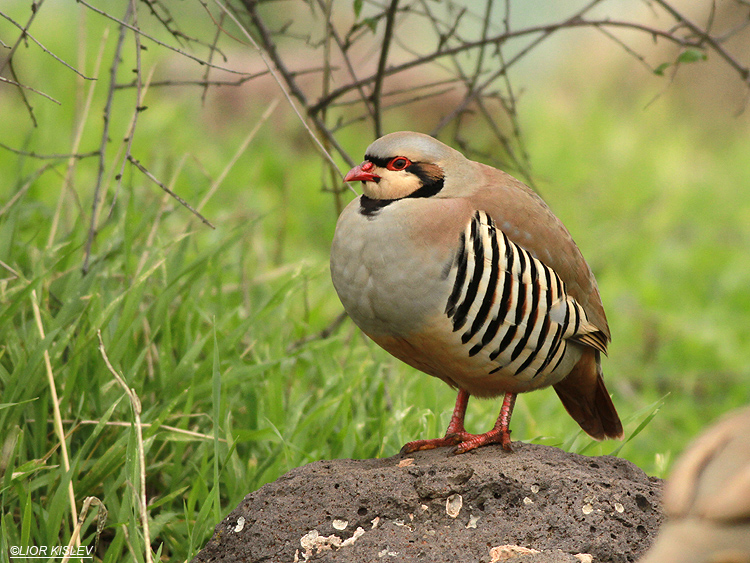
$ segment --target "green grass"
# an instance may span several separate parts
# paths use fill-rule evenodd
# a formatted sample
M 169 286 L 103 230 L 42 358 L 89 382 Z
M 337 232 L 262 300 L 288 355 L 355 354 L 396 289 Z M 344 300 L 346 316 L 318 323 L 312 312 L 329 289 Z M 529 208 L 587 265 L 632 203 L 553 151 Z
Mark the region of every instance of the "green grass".
M 305 340 L 329 325 L 341 310 L 328 276 L 327 254 L 336 219 L 332 195 L 320 192 L 322 165 L 312 146 L 282 103 L 202 211 L 218 228 L 209 230 L 130 165 L 116 196 L 110 179 L 88 274 L 81 273 L 96 173 L 95 158 L 77 162 L 70 187 L 64 188 L 65 160 L 56 160 L 27 186 L 46 162 L 0 149 L 0 260 L 13 270 L 0 267 L 0 558 L 14 545 L 66 545 L 71 537 L 70 484 L 79 510 L 86 496 L 98 497 L 109 513 L 98 547 L 102 561 L 144 560 L 144 540 L 138 505 L 140 466 L 134 408 L 106 365 L 99 347 L 99 331 L 109 360 L 140 399 L 151 546 L 165 560 L 188 560 L 204 545 L 217 522 L 247 494 L 296 466 L 320 459 L 393 455 L 407 440 L 442 435 L 456 395 L 442 383 L 405 367 L 372 344 L 347 320 L 330 338 Z M 707 422 L 748 401 L 748 314 L 750 277 L 750 169 L 742 130 L 707 140 L 705 122 L 685 119 L 684 108 L 668 101 L 644 111 L 637 95 L 624 96 L 616 106 L 585 95 L 558 104 L 553 93 L 524 101 L 522 119 L 539 189 L 568 226 L 595 270 L 615 340 L 604 366 L 607 383 L 625 423 L 627 443 L 594 444 L 582 435 L 550 389 L 520 397 L 513 420 L 513 439 L 532 440 L 590 454 L 618 453 L 654 475 L 665 476 L 672 460 Z M 235 91 L 202 109 L 196 89 L 151 91 L 137 131 L 134 156 L 194 206 L 201 200 L 271 100 L 262 97 L 247 105 Z M 53 61 L 42 57 L 34 75 L 63 105 L 33 99 L 40 127 L 34 130 L 17 96 L 4 85 L 0 97 L 4 127 L 0 142 L 40 153 L 68 153 L 78 114 L 72 110 L 85 91 Z M 471 431 L 489 429 L 498 413 L 499 401 L 472 401 L 466 423 Z M 49 356 L 71 468 L 65 471 L 56 431 L 45 354 Z M 85 117 L 82 151 L 96 149 L 101 133 L 100 109 Z M 117 113 L 108 150 L 108 174 L 131 114 Z M 82 531 L 82 545 L 94 545 L 96 508 L 89 509 Z M 368 142 L 351 133 L 341 141 L 358 153 Z M 72 61 L 76 51 L 64 43 L 48 45 Z M 42 338 L 34 318 L 34 294 L 46 337 Z M 89 53 L 95 53 L 100 38 L 91 32 Z M 103 102 L 105 84 L 99 81 L 95 101 Z M 118 108 L 128 108 L 130 92 L 119 99 Z

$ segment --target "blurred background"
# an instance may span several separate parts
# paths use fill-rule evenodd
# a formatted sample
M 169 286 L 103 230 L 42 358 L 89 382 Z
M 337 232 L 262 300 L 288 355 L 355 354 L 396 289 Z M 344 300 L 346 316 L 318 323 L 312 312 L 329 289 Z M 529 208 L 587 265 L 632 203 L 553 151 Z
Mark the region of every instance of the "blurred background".
M 613 336 L 603 372 L 627 431 L 624 443 L 591 443 L 549 389 L 520 397 L 513 420 L 513 437 L 591 455 L 616 454 L 634 462 L 650 475 L 666 477 L 673 460 L 706 424 L 749 401 L 750 222 L 749 5 L 741 0 L 628 2 L 291 0 L 211 2 L 56 0 L 30 3 L 10 0 L 0 8 L 0 398 L 1 553 L 13 544 L 95 543 L 100 560 L 189 559 L 201 548 L 218 522 L 244 495 L 296 466 L 324 458 L 391 456 L 408 440 L 443 435 L 456 395 L 441 382 L 404 366 L 370 343 L 342 313 L 327 271 L 329 246 L 338 213 L 354 196 L 341 177 L 377 136 L 397 129 L 434 134 L 472 158 L 504 169 L 533 186 L 568 227 L 596 274 Z M 466 426 L 477 433 L 492 427 L 501 402 L 475 400 L 470 403 Z M 98 531 L 96 509 L 80 510 L 85 497 L 95 497 L 110 514 Z

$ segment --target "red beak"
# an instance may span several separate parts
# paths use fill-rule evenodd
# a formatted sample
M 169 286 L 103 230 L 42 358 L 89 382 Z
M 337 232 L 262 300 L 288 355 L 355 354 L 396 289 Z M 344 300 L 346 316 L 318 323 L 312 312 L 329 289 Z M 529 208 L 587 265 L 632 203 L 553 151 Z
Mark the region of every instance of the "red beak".
M 359 165 L 354 167 L 347 173 L 344 179 L 345 182 L 358 181 L 366 182 L 367 181 L 376 181 L 380 179 L 380 176 L 368 171 L 374 166 L 370 161 L 366 161 Z

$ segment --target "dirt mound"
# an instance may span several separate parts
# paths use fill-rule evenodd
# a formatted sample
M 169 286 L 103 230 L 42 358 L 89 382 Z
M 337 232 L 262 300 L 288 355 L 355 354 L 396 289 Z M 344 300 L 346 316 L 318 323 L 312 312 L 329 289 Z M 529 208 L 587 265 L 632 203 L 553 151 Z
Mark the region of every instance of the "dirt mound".
M 386 562 L 421 561 L 458 563 L 499 561 L 510 554 L 514 563 L 586 562 L 627 562 L 636 561 L 652 542 L 661 522 L 660 500 L 662 483 L 626 460 L 610 456 L 590 457 L 566 453 L 556 448 L 514 442 L 514 453 L 506 453 L 499 447 L 485 447 L 456 457 L 442 449 L 383 459 L 319 461 L 294 470 L 249 495 L 216 528 L 215 534 L 193 562 L 281 562 L 308 561 Z

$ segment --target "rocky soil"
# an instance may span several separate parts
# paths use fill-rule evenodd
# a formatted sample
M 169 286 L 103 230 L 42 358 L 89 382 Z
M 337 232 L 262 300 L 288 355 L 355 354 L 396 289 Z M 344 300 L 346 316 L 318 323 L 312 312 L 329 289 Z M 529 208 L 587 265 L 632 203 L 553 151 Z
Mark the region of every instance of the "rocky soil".
M 556 448 L 515 442 L 513 454 L 491 445 L 456 457 L 441 449 L 382 459 L 319 461 L 296 469 L 250 494 L 217 527 L 214 535 L 193 562 L 385 562 L 414 561 L 468 563 L 510 560 L 514 563 L 593 562 L 635 562 L 653 541 L 662 519 L 660 504 L 662 481 L 648 476 L 631 462 L 614 457 L 590 457 L 566 453 Z

